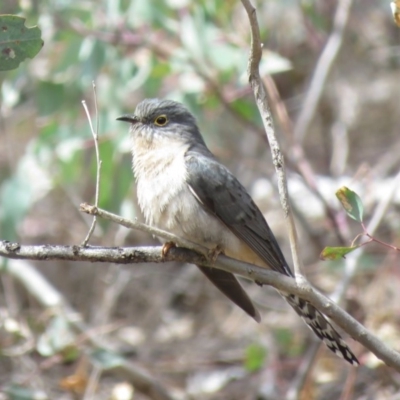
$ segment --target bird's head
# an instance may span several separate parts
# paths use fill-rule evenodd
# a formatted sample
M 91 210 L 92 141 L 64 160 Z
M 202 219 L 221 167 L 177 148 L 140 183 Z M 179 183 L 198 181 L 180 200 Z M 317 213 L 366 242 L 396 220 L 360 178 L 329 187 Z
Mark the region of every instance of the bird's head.
M 136 108 L 134 114 L 121 116 L 116 120 L 124 121 L 131 124 L 131 133 L 135 139 L 136 136 L 144 139 L 152 144 L 155 140 L 162 140 L 181 141 L 190 145 L 194 143 L 205 145 L 196 123 L 194 116 L 190 113 L 186 107 L 180 103 L 170 100 L 146 99 L 139 103 Z

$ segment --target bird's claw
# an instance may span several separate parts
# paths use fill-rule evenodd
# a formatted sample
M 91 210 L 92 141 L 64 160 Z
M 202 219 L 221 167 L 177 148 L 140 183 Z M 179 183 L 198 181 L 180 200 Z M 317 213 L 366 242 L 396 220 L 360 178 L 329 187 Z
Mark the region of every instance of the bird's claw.
M 164 259 L 167 255 L 171 248 L 176 247 L 176 244 L 174 242 L 170 241 L 163 244 L 161 252 L 162 254 L 162 258 Z
M 216 246 L 216 247 L 209 250 L 207 256 L 208 261 L 214 264 L 218 256 L 222 253 L 223 253 L 223 248 L 219 245 Z

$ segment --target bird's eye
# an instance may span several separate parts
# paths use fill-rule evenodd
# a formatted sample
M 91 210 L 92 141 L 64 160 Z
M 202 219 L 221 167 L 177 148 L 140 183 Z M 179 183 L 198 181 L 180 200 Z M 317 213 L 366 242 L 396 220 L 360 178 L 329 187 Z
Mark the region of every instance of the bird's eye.
M 165 126 L 167 124 L 168 120 L 166 115 L 161 115 L 159 116 L 155 119 L 154 124 L 158 126 Z

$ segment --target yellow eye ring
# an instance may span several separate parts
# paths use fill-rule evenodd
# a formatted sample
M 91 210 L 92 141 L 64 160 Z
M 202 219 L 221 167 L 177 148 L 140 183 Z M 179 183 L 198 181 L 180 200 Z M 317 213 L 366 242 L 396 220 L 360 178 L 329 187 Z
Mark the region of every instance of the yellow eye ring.
M 154 120 L 154 124 L 158 126 L 164 126 L 168 123 L 168 119 L 166 115 L 160 115 Z

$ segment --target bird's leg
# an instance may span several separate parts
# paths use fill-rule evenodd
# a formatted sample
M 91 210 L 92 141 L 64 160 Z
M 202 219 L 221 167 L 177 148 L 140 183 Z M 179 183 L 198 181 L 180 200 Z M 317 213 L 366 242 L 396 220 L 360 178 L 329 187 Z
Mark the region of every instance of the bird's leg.
M 161 254 L 162 252 L 162 258 L 164 259 L 167 255 L 170 249 L 177 246 L 176 245 L 174 242 L 170 241 L 165 243 L 164 243 L 162 247 Z

